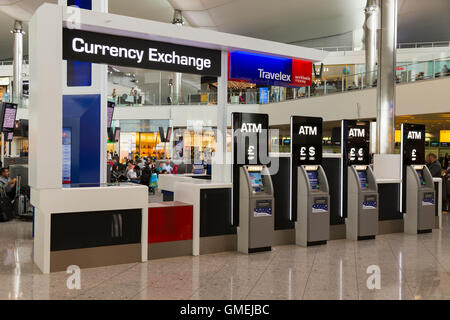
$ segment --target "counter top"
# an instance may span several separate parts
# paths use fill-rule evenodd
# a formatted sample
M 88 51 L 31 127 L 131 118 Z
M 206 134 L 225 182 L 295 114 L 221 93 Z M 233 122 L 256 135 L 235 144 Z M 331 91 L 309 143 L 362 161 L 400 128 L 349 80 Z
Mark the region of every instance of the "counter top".
M 188 206 L 193 206 L 190 204 L 185 202 L 179 201 L 166 201 L 164 202 L 157 202 L 149 203 L 148 207 L 151 208 L 169 207 Z
M 402 179 L 376 179 L 376 183 L 378 184 L 382 184 L 397 183 L 402 183 Z
M 203 189 L 204 188 L 232 188 L 233 184 L 230 182 L 214 182 L 209 180 L 205 180 L 193 179 L 190 181 L 181 181 L 174 183 L 177 187 L 181 186 L 182 187 L 191 187 Z

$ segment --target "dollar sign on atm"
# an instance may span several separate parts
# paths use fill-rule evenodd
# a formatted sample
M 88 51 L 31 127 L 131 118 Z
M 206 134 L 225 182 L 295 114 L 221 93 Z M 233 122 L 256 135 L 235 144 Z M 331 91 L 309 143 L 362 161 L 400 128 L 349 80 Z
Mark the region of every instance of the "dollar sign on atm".
M 309 148 L 309 152 L 310 160 L 314 160 L 315 156 L 315 148 L 316 147 L 312 146 Z

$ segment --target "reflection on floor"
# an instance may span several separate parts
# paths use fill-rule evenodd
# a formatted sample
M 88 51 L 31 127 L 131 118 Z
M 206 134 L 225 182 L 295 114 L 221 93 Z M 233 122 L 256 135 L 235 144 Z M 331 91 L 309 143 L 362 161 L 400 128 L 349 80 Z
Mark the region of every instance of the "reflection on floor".
M 443 216 L 444 228 L 431 233 L 414 236 L 400 233 L 379 236 L 374 240 L 356 242 L 344 240 L 331 241 L 325 246 L 312 247 L 307 249 L 293 245 L 275 247 L 271 252 L 246 255 L 235 252 L 155 260 L 147 262 L 81 270 L 81 290 L 67 289 L 67 280 L 69 275 L 63 272 L 43 276 L 32 261 L 33 251 L 33 241 L 31 237 L 31 223 L 19 221 L 0 223 L 0 299 L 450 299 L 450 216 Z M 369 290 L 367 286 L 368 279 L 367 268 L 372 265 L 379 266 L 381 273 L 381 289 Z

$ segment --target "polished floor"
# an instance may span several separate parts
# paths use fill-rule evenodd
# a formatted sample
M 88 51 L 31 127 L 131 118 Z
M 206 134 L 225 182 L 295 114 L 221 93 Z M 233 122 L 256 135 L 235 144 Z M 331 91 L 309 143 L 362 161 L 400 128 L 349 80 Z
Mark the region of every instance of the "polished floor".
M 432 234 L 408 235 L 402 233 L 379 235 L 377 239 L 357 242 L 345 240 L 330 241 L 326 246 L 304 248 L 293 245 L 277 246 L 270 252 L 247 255 L 233 252 L 155 260 L 147 262 L 81 270 L 81 289 L 67 289 L 68 275 L 64 271 L 44 276 L 32 262 L 33 248 L 30 222 L 14 221 L 0 224 L 0 299 L 450 299 L 450 216 L 443 215 L 444 229 L 434 230 Z M 381 274 L 380 289 L 367 289 L 367 268 L 372 265 L 379 266 Z

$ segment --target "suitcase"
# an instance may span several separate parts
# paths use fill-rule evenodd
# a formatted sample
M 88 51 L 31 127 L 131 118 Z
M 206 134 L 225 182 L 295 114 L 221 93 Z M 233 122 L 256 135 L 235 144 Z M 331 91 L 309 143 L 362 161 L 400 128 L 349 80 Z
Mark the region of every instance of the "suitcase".
M 15 203 L 15 213 L 17 217 L 26 218 L 30 218 L 33 216 L 32 215 L 29 211 L 29 200 L 27 196 L 22 194 L 21 194 L 16 198 Z

